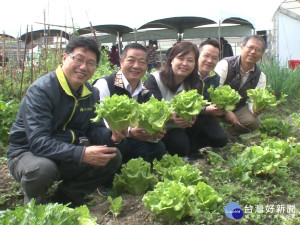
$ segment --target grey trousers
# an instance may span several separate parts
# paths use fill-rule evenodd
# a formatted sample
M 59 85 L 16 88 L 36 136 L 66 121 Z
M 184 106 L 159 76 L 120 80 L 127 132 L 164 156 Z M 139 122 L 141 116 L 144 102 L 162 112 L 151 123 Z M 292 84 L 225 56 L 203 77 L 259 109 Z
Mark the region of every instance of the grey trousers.
M 236 137 L 242 134 L 249 133 L 259 128 L 261 121 L 259 117 L 260 116 L 255 116 L 249 111 L 248 106 L 249 105 L 247 105 L 237 110 L 239 111 L 234 112 L 236 116 L 239 121 L 244 127 L 238 126 L 231 126 L 228 130 L 228 135 L 231 136 Z
M 99 167 L 86 164 L 80 164 L 64 162 L 57 164 L 52 160 L 42 157 L 35 156 L 30 152 L 25 152 L 14 158 L 8 160 L 8 167 L 14 179 L 20 183 L 24 193 L 24 204 L 30 202 L 32 198 L 36 198 L 36 204 L 42 204 L 46 203 L 46 193 L 48 188 L 53 185 L 54 181 L 62 180 L 59 186 L 61 192 L 70 199 L 75 202 L 81 202 L 86 194 L 92 193 L 99 186 L 109 179 L 121 166 L 122 158 L 120 152 L 117 150 L 117 156 L 109 161 L 107 165 L 103 167 Z

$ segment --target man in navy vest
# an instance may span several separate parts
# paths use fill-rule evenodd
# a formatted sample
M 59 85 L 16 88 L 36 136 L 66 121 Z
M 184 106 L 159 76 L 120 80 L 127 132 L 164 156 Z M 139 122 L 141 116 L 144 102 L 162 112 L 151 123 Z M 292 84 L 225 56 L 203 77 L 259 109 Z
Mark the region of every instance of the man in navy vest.
M 113 94 L 122 95 L 126 95 L 131 98 L 134 98 L 138 103 L 142 103 L 148 101 L 152 95 L 144 86 L 141 80 L 146 72 L 148 63 L 147 52 L 146 48 L 143 45 L 136 43 L 126 45 L 121 55 L 120 60 L 121 69 L 115 73 L 103 78 L 97 80 L 93 85 L 100 90 L 100 99 L 104 100 L 106 96 L 112 96 Z M 161 140 L 165 133 L 164 131 L 156 135 L 148 134 L 145 129 L 138 127 L 129 128 L 128 136 L 121 144 L 127 146 L 127 151 L 121 151 L 124 164 L 131 159 L 141 157 L 146 161 L 151 162 L 155 159 L 160 159 L 166 152 L 165 146 Z
M 226 112 L 224 120 L 233 125 L 228 130 L 227 134 L 231 142 L 237 141 L 239 135 L 251 132 L 259 128 L 260 124 L 260 119 L 258 115 L 263 111 L 253 112 L 251 101 L 247 103 L 248 98 L 246 90 L 258 88 L 265 89 L 266 85 L 266 75 L 261 71 L 256 63 L 260 60 L 266 48 L 265 40 L 261 36 L 253 35 L 245 38 L 242 43 L 241 50 L 241 54 L 238 56 L 226 57 L 217 64 L 215 70 L 220 76 L 220 86 L 227 85 L 239 92 L 242 98 L 238 104 L 237 102 L 235 110 Z

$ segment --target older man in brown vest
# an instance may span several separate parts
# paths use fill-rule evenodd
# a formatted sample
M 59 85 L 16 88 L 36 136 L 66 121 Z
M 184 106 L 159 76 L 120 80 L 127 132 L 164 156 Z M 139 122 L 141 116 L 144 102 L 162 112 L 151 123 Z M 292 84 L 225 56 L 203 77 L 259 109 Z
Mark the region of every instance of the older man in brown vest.
M 238 139 L 239 135 L 251 132 L 259 128 L 260 124 L 260 119 L 258 115 L 263 111 L 255 112 L 253 111 L 251 101 L 247 103 L 248 98 L 247 93 L 248 89 L 260 88 L 264 89 L 266 86 L 266 75 L 261 71 L 256 63 L 260 60 L 266 48 L 265 40 L 260 36 L 256 35 L 245 37 L 242 43 L 241 50 L 241 54 L 238 56 L 226 57 L 217 64 L 215 70 L 220 76 L 220 86 L 227 85 L 239 92 L 242 98 L 239 103 L 237 103 L 235 110 L 227 112 L 224 118 L 226 122 L 232 124 L 227 133 L 231 142 L 234 142 Z

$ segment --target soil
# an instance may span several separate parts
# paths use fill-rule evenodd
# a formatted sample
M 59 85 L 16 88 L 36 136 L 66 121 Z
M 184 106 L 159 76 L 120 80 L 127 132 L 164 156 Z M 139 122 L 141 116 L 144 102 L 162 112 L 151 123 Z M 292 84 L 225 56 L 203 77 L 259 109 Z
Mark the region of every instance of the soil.
M 157 217 L 152 213 L 145 208 L 142 200 L 142 196 L 135 196 L 128 194 L 122 194 L 122 199 L 123 209 L 116 219 L 112 214 L 109 209 L 110 203 L 105 196 L 99 195 L 96 191 L 88 197 L 94 199 L 88 203 L 88 207 L 90 211 L 91 216 L 97 218 L 97 223 L 103 225 L 151 225 L 149 224 L 157 225 L 166 224 L 162 221 L 157 221 Z M 7 196 L 5 204 L 0 204 L 0 210 L 6 210 L 8 206 L 11 208 L 18 205 L 21 205 L 23 200 L 23 196 L 20 185 L 18 184 L 10 174 L 6 164 L 5 160 L 0 160 L 0 196 Z M 200 163 L 205 163 L 205 160 L 199 160 Z M 10 196 L 10 192 L 15 194 Z M 13 187 L 14 191 L 11 191 Z
M 97 223 L 103 225 L 159 225 L 166 224 L 166 221 L 160 220 L 155 216 L 155 214 L 146 209 L 142 201 L 142 196 L 135 196 L 128 194 L 122 194 L 122 199 L 123 209 L 116 219 L 109 211 L 110 202 L 106 201 L 106 197 L 102 196 L 96 192 L 92 195 L 95 200 L 91 203 L 89 209 L 92 216 L 97 218 Z M 192 162 L 194 163 L 203 164 L 207 163 L 204 158 L 202 159 L 198 159 Z
M 142 201 L 142 196 L 135 196 L 128 194 L 121 194 L 123 208 L 120 214 L 115 218 L 109 210 L 110 203 L 105 196 L 99 195 L 96 191 L 87 197 L 93 200 L 87 204 L 92 217 L 97 218 L 97 223 L 103 225 L 159 225 L 170 224 L 166 221 L 163 221 L 163 218 L 158 216 L 146 209 Z M 23 200 L 23 196 L 20 185 L 16 182 L 10 174 L 6 164 L 6 160 L 4 157 L 0 157 L 0 205 L 0 210 L 5 210 L 8 208 L 13 209 L 17 206 L 22 204 Z M 192 161 L 193 164 L 198 164 L 199 169 L 201 167 L 209 166 L 209 161 L 205 158 Z M 249 145 L 254 145 L 258 136 L 254 135 L 249 138 L 242 140 Z M 186 219 L 178 224 L 196 224 L 194 220 Z M 221 225 L 229 225 L 228 220 L 223 220 L 215 223 Z M 223 150 L 224 155 L 222 154 L 225 159 L 226 157 L 226 150 Z

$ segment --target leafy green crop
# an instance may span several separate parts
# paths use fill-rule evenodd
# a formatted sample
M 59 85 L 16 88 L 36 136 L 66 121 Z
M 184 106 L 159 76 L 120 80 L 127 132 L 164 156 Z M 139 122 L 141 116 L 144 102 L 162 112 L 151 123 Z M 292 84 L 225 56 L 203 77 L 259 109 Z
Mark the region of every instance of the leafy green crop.
M 12 125 L 15 120 L 18 110 L 20 106 L 19 102 L 16 100 L 12 100 L 7 102 L 3 101 L 2 102 L 2 97 L 0 94 L 0 146 L 3 144 L 7 144 L 8 142 L 9 132 Z
M 176 113 L 178 116 L 183 118 L 187 121 L 191 121 L 193 117 L 194 116 L 199 114 L 204 106 L 208 104 L 208 101 L 204 100 L 202 96 L 196 91 L 198 90 L 192 90 L 186 91 L 184 90 L 177 95 L 173 96 L 175 97 L 171 100 L 171 104 L 173 109 Z
M 198 182 L 198 183 L 195 187 L 194 185 L 195 191 L 195 197 L 194 202 L 197 206 L 197 208 L 202 209 L 212 210 L 216 210 L 217 208 L 217 204 L 221 202 L 222 200 L 222 199 L 214 189 L 214 188 L 210 186 L 203 182 Z
M 218 203 L 222 200 L 218 196 L 217 192 L 210 186 L 200 181 L 197 185 L 189 185 L 187 186 L 182 183 L 178 181 L 171 181 L 167 179 L 162 182 L 157 183 L 153 191 L 148 191 L 144 196 L 142 200 L 144 204 L 147 209 L 153 211 L 157 214 L 163 214 L 169 222 L 176 222 L 188 216 L 195 216 L 199 213 L 201 209 L 210 210 L 215 210 Z
M 228 85 L 223 85 L 225 86 L 220 86 L 214 89 L 212 85 L 208 90 L 208 91 L 210 94 L 211 102 L 217 106 L 218 108 L 227 110 L 231 111 L 235 109 L 235 105 L 240 101 L 241 97 L 238 92 L 233 89 Z
M 102 117 L 106 120 L 110 127 L 113 131 L 117 130 L 121 130 L 129 126 L 133 127 L 138 124 L 138 104 L 134 98 L 130 98 L 126 95 L 118 95 L 114 94 L 114 95 L 110 97 L 108 96 L 98 104 L 95 105 L 97 116 L 90 121 L 94 122 L 98 122 Z
M 247 90 L 247 96 L 253 100 L 253 112 L 258 111 L 263 109 L 272 108 L 276 107 L 279 103 L 285 99 L 282 99 L 281 101 L 277 101 L 275 95 L 271 94 L 267 89 L 254 88 L 256 89 L 251 89 Z M 286 97 L 284 94 L 283 98 L 285 98 Z
M 138 112 L 139 118 L 139 127 L 146 129 L 147 132 L 151 134 L 155 134 L 163 130 L 164 127 L 168 119 L 171 117 L 172 113 L 172 109 L 169 105 L 164 99 L 160 101 L 153 97 L 151 97 L 149 101 L 141 104 L 139 104 Z
M 153 211 L 157 214 L 163 214 L 169 222 L 178 222 L 185 217 L 198 215 L 201 209 L 206 210 L 215 210 L 220 199 L 216 191 L 208 185 L 199 181 L 202 180 L 201 171 L 196 167 L 184 162 L 178 155 L 170 156 L 172 155 L 164 155 L 160 161 L 154 159 L 153 168 L 159 174 L 162 181 L 156 184 L 153 191 L 148 191 L 144 196 L 142 200 L 147 209 Z
M 114 199 L 113 200 L 111 196 L 108 196 L 108 199 L 111 204 L 109 207 L 110 211 L 113 215 L 115 217 L 117 217 L 120 213 L 121 212 L 123 207 L 122 202 L 122 197 L 120 196 Z
M 28 205 L 20 206 L 14 210 L 9 210 L 9 209 L 0 212 L 0 225 L 21 225 L 19 224 L 27 225 L 37 225 L 41 224 L 46 225 L 51 225 L 55 224 L 60 225 L 68 225 L 72 224 L 77 225 L 96 225 L 96 218 L 91 217 L 88 209 L 85 205 L 73 209 L 63 205 L 55 203 L 56 204 L 39 205 L 35 205 L 35 200 L 31 200 L 31 201 Z
M 176 154 L 172 156 L 173 155 L 165 154 L 159 162 L 157 159 L 154 159 L 153 163 L 153 167 L 156 172 L 160 175 L 162 175 L 166 173 L 169 168 L 176 166 L 183 166 L 187 163 L 183 161 L 183 159 Z
M 187 163 L 183 166 L 178 166 L 170 167 L 167 171 L 166 169 L 164 175 L 163 173 L 163 177 L 164 181 L 166 179 L 177 181 L 178 181 L 186 185 L 186 186 L 191 185 L 196 185 L 199 181 L 203 179 L 201 175 L 201 171 L 195 166 L 191 166 L 191 165 Z
M 141 195 L 145 193 L 149 188 L 157 182 L 157 177 L 153 174 L 152 174 L 150 170 L 151 164 L 145 161 L 141 158 L 140 157 L 136 159 L 132 159 L 127 163 L 122 165 L 121 174 L 116 174 L 113 183 L 113 185 L 115 189 L 118 193 L 121 193 L 125 191 L 131 194 L 136 195 Z
M 162 180 L 168 179 L 169 180 L 174 180 L 179 181 L 186 185 L 194 185 L 198 183 L 198 181 L 202 180 L 201 171 L 196 167 L 184 162 L 183 160 L 176 155 L 172 156 L 167 154 L 165 154 L 160 161 L 156 160 L 154 160 L 153 165 L 154 170 L 160 175 Z
M 289 143 L 285 141 L 281 140 L 271 139 L 264 139 L 260 146 L 255 145 L 247 148 L 235 159 L 232 157 L 229 158 L 229 162 L 232 166 L 233 176 L 239 178 L 245 182 L 250 180 L 250 175 L 253 174 L 258 175 L 263 174 L 265 175 L 270 174 L 274 174 L 280 166 L 287 166 L 290 161 L 295 157 L 299 157 L 298 150 Z
M 260 127 L 260 131 L 261 133 L 265 133 L 269 136 L 278 136 L 284 138 L 286 138 L 290 136 L 292 130 L 292 126 L 287 123 L 286 121 L 280 120 L 273 118 L 267 118 L 262 121 Z
M 172 181 L 166 180 L 163 182 L 158 182 L 153 191 L 149 191 L 143 196 L 142 200 L 145 206 L 148 210 L 153 211 L 157 214 L 163 214 L 169 222 L 174 222 L 178 221 L 187 216 L 195 216 L 198 211 L 194 204 L 189 200 L 193 199 L 195 191 L 191 186 L 186 187 L 183 183 L 176 181 Z

